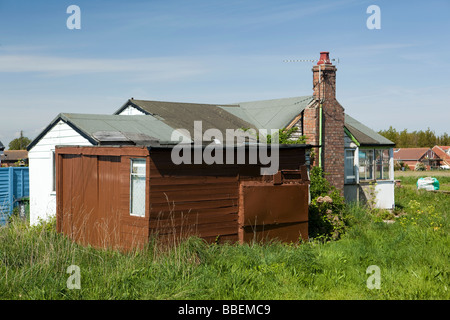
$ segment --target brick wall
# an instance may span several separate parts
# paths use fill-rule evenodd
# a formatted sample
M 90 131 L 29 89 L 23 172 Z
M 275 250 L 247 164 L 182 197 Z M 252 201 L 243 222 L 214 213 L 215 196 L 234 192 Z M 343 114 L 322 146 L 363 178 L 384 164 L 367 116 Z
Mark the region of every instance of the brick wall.
M 303 133 L 306 137 L 306 143 L 313 145 L 319 145 L 319 134 L 318 127 L 319 123 L 318 114 L 318 103 L 316 102 L 304 109 L 303 116 Z M 319 148 L 313 147 L 311 151 L 313 152 L 314 156 L 311 157 L 311 165 L 318 166 L 318 160 Z
M 314 145 L 322 145 L 322 165 L 327 178 L 329 182 L 343 192 L 344 180 L 344 109 L 336 99 L 336 66 L 329 64 L 322 64 L 319 70 L 319 65 L 313 66 L 313 89 L 316 102 L 304 110 L 303 121 L 303 133 L 307 138 L 307 143 Z M 322 144 L 319 140 L 319 114 L 321 101 L 322 103 Z M 313 148 L 315 155 L 313 165 L 319 165 L 319 148 Z M 319 82 L 319 75 L 321 81 Z

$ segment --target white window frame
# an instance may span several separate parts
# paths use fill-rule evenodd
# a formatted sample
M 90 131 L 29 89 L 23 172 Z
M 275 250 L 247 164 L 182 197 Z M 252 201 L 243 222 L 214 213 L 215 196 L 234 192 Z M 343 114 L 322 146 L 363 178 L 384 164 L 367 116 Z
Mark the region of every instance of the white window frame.
M 344 183 L 347 184 L 352 184 L 357 183 L 357 175 L 358 169 L 355 167 L 357 166 L 356 159 L 356 153 L 358 152 L 357 149 L 351 148 L 346 148 L 344 154 L 345 158 L 344 175 Z M 353 174 L 352 176 L 348 176 L 347 173 L 347 152 L 352 152 L 353 154 L 353 163 L 352 168 Z
M 131 216 L 140 217 L 145 217 L 146 197 L 146 168 L 147 170 L 146 158 L 131 158 L 130 161 L 130 196 L 129 198 L 130 202 L 129 211 Z M 133 176 L 143 177 L 145 182 L 144 187 L 144 194 L 145 194 L 143 203 L 144 209 L 143 207 L 142 213 L 133 213 Z M 144 170 L 144 174 L 133 173 L 133 164 L 138 161 L 143 162 Z
M 51 178 L 52 176 L 51 184 L 51 188 L 50 193 L 52 194 L 56 194 L 56 160 L 55 149 L 51 149 L 53 150 L 50 150 L 51 172 Z
M 372 158 L 371 173 L 372 179 L 366 179 L 364 178 L 367 174 L 362 175 L 361 172 L 358 180 L 362 182 L 367 181 L 393 181 L 393 148 L 360 148 L 358 151 L 358 157 L 360 152 L 372 151 Z M 387 172 L 385 172 L 382 159 L 380 163 L 381 169 L 382 179 L 377 179 L 376 175 L 377 173 L 377 164 L 376 160 L 377 152 L 381 151 L 382 157 L 384 157 L 384 151 L 388 150 L 388 162 L 389 166 Z M 358 173 L 360 169 L 360 162 L 358 158 Z M 368 164 L 366 164 L 367 169 Z

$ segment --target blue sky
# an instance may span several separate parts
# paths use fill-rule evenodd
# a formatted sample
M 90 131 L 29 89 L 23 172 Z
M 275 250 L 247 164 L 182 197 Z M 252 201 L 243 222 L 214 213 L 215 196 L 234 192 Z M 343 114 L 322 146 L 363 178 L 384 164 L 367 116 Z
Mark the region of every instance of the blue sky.
M 130 98 L 155 100 L 225 104 L 234 102 L 312 95 L 312 62 L 284 63 L 284 59 L 318 59 L 320 51 L 329 51 L 331 58 L 339 58 L 337 78 L 337 97 L 347 113 L 375 130 L 387 129 L 391 125 L 399 130 L 406 129 L 410 131 L 430 128 L 437 134 L 450 133 L 450 92 L 449 63 L 450 0 L 410 1 L 342 0 L 298 1 L 110 1 L 42 1 L 0 0 L 0 140 L 6 145 L 22 131 L 32 140 L 60 112 L 111 114 Z M 69 30 L 66 25 L 68 5 L 79 5 L 81 12 L 81 30 Z M 368 30 L 366 8 L 374 4 L 381 8 L 381 30 Z

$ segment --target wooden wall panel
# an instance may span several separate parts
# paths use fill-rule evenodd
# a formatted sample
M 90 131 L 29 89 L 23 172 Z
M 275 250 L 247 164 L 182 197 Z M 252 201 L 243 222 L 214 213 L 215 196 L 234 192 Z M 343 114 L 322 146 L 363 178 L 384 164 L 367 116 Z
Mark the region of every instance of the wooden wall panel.
M 185 164 L 177 166 L 172 163 L 170 150 L 150 150 L 150 204 L 150 232 L 156 232 L 160 235 L 181 234 L 190 232 L 209 240 L 218 238 L 239 240 L 240 226 L 238 222 L 240 205 L 239 200 L 239 184 L 243 181 L 248 181 L 273 183 L 273 176 L 260 176 L 261 165 L 225 165 Z M 299 194 L 301 205 L 295 208 L 301 211 L 306 208 L 306 218 L 304 212 L 301 220 L 307 218 L 307 187 L 305 179 L 305 173 L 300 170 L 305 164 L 305 151 L 301 149 L 280 149 L 279 168 L 284 170 L 282 182 L 287 183 L 302 184 L 303 188 Z M 269 194 L 259 195 L 263 204 L 266 197 L 274 199 L 275 207 L 278 200 L 282 202 L 287 200 L 292 206 L 292 198 L 296 193 L 284 197 L 280 194 Z M 294 218 L 288 213 L 282 211 L 279 222 L 298 222 L 297 218 Z M 281 232 L 290 231 L 291 235 L 300 229 L 297 225 L 297 229 L 285 227 Z M 268 232 L 259 232 L 258 234 L 266 236 Z M 306 193 L 306 205 L 303 201 Z M 275 231 L 271 231 L 270 235 L 274 235 Z
M 58 157 L 58 181 L 57 190 L 58 206 L 57 211 L 58 231 L 62 232 L 79 243 L 92 245 L 98 247 L 129 248 L 140 246 L 148 241 L 149 228 L 148 217 L 134 217 L 129 215 L 130 160 L 131 156 L 121 156 L 121 148 L 107 148 L 99 153 L 104 155 L 95 155 L 95 150 L 101 151 L 103 148 L 78 148 L 70 147 L 76 154 L 68 154 L 66 148 L 57 149 L 61 151 Z M 136 157 L 142 157 L 142 148 L 137 148 Z M 126 148 L 126 154 L 131 154 L 130 148 Z
M 260 176 L 261 165 L 174 165 L 171 160 L 171 149 L 149 149 L 138 147 L 71 147 L 60 149 L 59 173 L 62 178 L 57 189 L 62 192 L 58 197 L 59 229 L 76 240 L 88 242 L 92 245 L 131 248 L 144 245 L 152 234 L 158 234 L 163 239 L 173 239 L 196 234 L 208 241 L 226 241 L 249 240 L 253 231 L 259 237 L 284 236 L 288 230 L 290 239 L 299 233 L 304 234 L 305 222 L 285 218 L 285 213 L 264 227 L 239 224 L 239 215 L 243 205 L 240 201 L 240 183 L 258 183 L 273 184 L 273 176 Z M 130 216 L 130 159 L 147 157 L 146 212 L 145 217 Z M 286 170 L 278 175 L 278 183 L 300 185 L 307 191 L 304 168 L 304 149 L 280 149 L 280 170 Z M 274 203 L 286 200 L 280 195 L 266 194 L 261 198 L 273 198 Z
M 150 232 L 158 234 L 168 239 L 172 237 L 185 237 L 191 235 L 196 235 L 209 240 L 215 240 L 219 235 L 225 238 L 237 238 L 238 186 L 238 175 L 239 165 L 218 165 L 194 164 L 177 166 L 172 163 L 170 150 L 156 150 L 150 153 Z

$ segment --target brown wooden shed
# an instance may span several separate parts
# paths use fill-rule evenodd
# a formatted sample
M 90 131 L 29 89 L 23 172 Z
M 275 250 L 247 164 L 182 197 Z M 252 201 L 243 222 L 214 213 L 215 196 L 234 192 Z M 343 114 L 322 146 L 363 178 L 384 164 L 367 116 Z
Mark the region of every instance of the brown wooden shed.
M 170 157 L 173 146 L 60 146 L 56 148 L 57 230 L 78 242 L 98 247 L 129 248 L 145 244 L 154 233 L 163 239 L 196 235 L 210 242 L 217 241 L 247 242 L 255 240 L 274 239 L 296 243 L 300 238 L 308 239 L 309 176 L 304 156 L 310 145 L 279 145 L 279 172 L 273 175 L 261 175 L 260 168 L 265 166 L 260 163 L 250 165 L 247 157 L 245 164 L 184 164 L 175 165 Z

